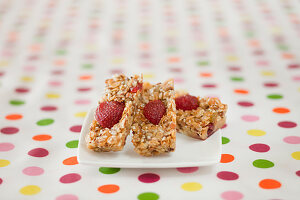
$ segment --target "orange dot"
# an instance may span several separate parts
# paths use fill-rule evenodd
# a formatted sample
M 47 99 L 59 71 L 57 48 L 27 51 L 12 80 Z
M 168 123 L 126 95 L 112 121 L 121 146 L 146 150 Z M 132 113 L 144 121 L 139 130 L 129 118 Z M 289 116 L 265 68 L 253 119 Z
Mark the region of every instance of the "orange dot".
M 118 191 L 119 191 L 120 187 L 117 185 L 113 184 L 109 184 L 107 185 L 103 185 L 99 187 L 98 186 L 98 191 L 104 193 L 114 193 Z
M 261 180 L 259 183 L 259 186 L 264 189 L 276 189 L 281 187 L 281 183 L 279 181 L 272 179 L 263 179 L 265 180 Z
M 36 52 L 40 51 L 41 49 L 41 45 L 37 44 L 34 44 L 30 46 L 31 51 Z
M 170 57 L 168 60 L 169 63 L 176 63 L 180 62 L 180 58 L 178 57 Z
M 277 107 L 273 109 L 273 112 L 281 114 L 289 113 L 291 111 L 287 108 L 281 107 Z
M 140 48 L 144 50 L 148 50 L 150 47 L 148 43 L 142 43 L 140 46 Z
M 220 163 L 228 163 L 233 161 L 234 160 L 234 156 L 230 154 L 222 154 L 221 157 Z
M 284 59 L 293 59 L 294 57 L 294 55 L 290 53 L 283 53 L 282 56 Z
M 212 73 L 208 73 L 204 72 L 199 74 L 201 75 L 199 76 L 204 77 L 212 77 Z
M 59 66 L 64 66 L 65 64 L 65 60 L 59 59 L 54 61 L 54 65 Z
M 18 120 L 23 118 L 24 117 L 20 114 L 9 114 L 11 115 L 7 115 L 5 118 L 8 120 Z
M 255 47 L 259 47 L 260 46 L 260 42 L 257 40 L 250 40 L 249 43 L 249 45 Z
M 63 163 L 65 165 L 74 165 L 78 164 L 77 156 L 72 156 L 74 157 L 70 157 L 64 160 Z
M 81 80 L 91 80 L 93 78 L 92 75 L 83 75 L 78 78 Z
M 250 92 L 248 90 L 242 89 L 235 89 L 234 92 L 238 94 L 247 94 Z
M 44 141 L 52 139 L 52 136 L 50 135 L 42 134 L 40 135 L 36 135 L 32 137 L 33 140 L 40 141 Z

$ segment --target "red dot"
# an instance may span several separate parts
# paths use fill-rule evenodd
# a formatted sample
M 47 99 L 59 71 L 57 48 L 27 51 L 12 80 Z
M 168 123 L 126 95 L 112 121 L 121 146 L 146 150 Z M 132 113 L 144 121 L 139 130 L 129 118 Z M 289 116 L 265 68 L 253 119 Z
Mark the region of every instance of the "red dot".
M 57 107 L 53 106 L 45 106 L 41 107 L 41 110 L 44 111 L 53 111 L 57 110 Z
M 82 126 L 80 125 L 75 125 L 71 127 L 70 126 L 70 131 L 75 132 L 81 132 Z
M 28 155 L 35 157 L 44 157 L 48 155 L 49 154 L 48 150 L 47 150 L 43 148 L 37 148 L 30 150 L 28 153 Z
M 249 150 L 250 149 L 253 151 L 263 153 L 263 152 L 267 152 L 271 149 L 270 148 L 268 145 L 260 143 L 256 143 L 258 144 L 253 144 L 249 146 Z
M 89 87 L 83 87 L 76 89 L 81 92 L 91 91 L 90 90 L 92 89 Z
M 21 87 L 17 88 L 14 90 L 18 93 L 25 93 L 29 92 L 29 89 Z
M 0 186 L 3 182 L 3 181 L 0 177 Z
M 238 105 L 242 106 L 243 107 L 250 107 L 254 105 L 252 102 L 245 101 L 241 101 L 237 103 L 239 104 Z
M 300 170 L 298 170 L 297 172 L 296 170 L 296 175 L 300 177 Z
M 239 175 L 233 172 L 227 171 L 222 171 L 217 173 L 217 177 L 223 180 L 235 180 L 239 178 Z
M 205 88 L 216 88 L 217 87 L 216 84 L 203 84 L 202 87 Z
M 156 174 L 150 173 L 146 173 L 144 174 L 143 174 L 138 177 L 139 181 L 143 182 L 144 183 L 153 183 L 158 181 L 159 179 L 160 181 L 160 176 Z
M 4 134 L 14 134 L 19 132 L 19 129 L 15 127 L 5 127 L 1 129 L 0 132 Z
M 0 78 L 2 75 L 3 77 L 5 73 L 4 72 L 0 72 Z
M 283 122 L 279 122 L 278 125 L 279 127 L 286 128 L 293 128 L 297 126 L 297 123 L 289 121 L 281 121 Z
M 300 68 L 300 64 L 290 64 L 288 67 L 288 69 L 299 69 Z
M 81 177 L 79 174 L 75 173 L 69 173 L 71 174 L 67 174 L 61 177 L 59 181 L 62 183 L 66 183 L 65 184 L 69 183 L 73 183 L 78 181 L 82 178 Z
M 267 82 L 263 84 L 265 85 L 263 86 L 268 87 L 278 87 L 279 84 L 274 82 Z

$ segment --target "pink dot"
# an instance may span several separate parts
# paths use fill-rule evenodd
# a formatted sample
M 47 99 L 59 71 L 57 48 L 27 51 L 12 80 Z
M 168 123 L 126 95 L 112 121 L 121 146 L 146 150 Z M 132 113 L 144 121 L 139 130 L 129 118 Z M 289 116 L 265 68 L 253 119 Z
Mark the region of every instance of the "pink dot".
M 300 144 L 300 137 L 298 136 L 290 136 L 286 137 L 282 140 L 285 142 L 289 144 Z
M 239 178 L 239 175 L 233 172 L 227 171 L 222 171 L 217 173 L 217 177 L 223 180 L 235 180 Z
M 80 125 L 75 125 L 71 127 L 70 126 L 70 131 L 75 132 L 81 132 L 82 126 Z
M 260 49 L 258 49 L 254 51 L 253 54 L 256 55 L 263 55 L 264 53 L 264 51 Z
M 297 172 L 296 170 L 296 175 L 300 177 L 300 170 L 298 170 Z
M 44 173 L 44 170 L 42 168 L 34 166 L 30 166 L 32 167 L 28 167 L 24 169 L 23 168 L 23 173 L 29 176 L 36 176 L 40 175 Z
M 268 87 L 278 87 L 279 84 L 274 82 L 267 82 L 263 84 L 265 85 L 263 86 Z
M 180 68 L 172 67 L 174 68 L 170 68 L 169 71 L 172 72 L 177 73 L 181 73 L 182 71 L 182 69 Z
M 300 81 L 300 75 L 295 75 L 297 76 L 293 76 L 293 80 L 296 81 Z
M 245 101 L 241 101 L 237 103 L 239 104 L 237 105 L 239 105 L 243 107 L 250 107 L 255 105 L 251 102 Z
M 236 66 L 232 66 L 227 68 L 229 69 L 227 70 L 232 71 L 241 71 L 241 68 Z
M 257 60 L 257 65 L 262 66 L 268 66 L 269 65 L 268 61 L 262 60 L 258 61 Z
M 174 83 L 183 83 L 185 81 L 183 80 L 185 79 L 181 78 L 177 77 L 179 78 L 174 78 Z
M 28 155 L 35 157 L 44 157 L 48 155 L 49 154 L 48 150 L 47 150 L 43 148 L 37 148 L 30 150 L 28 153 Z
M 249 148 L 250 149 L 253 151 L 263 153 L 263 152 L 267 152 L 271 149 L 270 148 L 268 145 L 260 143 L 255 143 L 257 144 L 250 145 Z
M 15 127 L 5 127 L 1 129 L 0 132 L 4 134 L 14 134 L 19 132 L 19 129 Z
M 0 143 L 0 152 L 4 152 L 9 151 L 13 149 L 14 149 L 15 146 L 11 143 Z
M 66 194 L 58 196 L 55 200 L 78 200 L 78 197 L 72 194 Z
M 53 111 L 57 110 L 57 107 L 53 106 L 45 106 L 41 107 L 41 110 L 44 111 Z
M 82 178 L 81 177 L 79 174 L 75 173 L 69 173 L 71 174 L 67 174 L 61 177 L 59 181 L 62 183 L 73 183 L 78 181 Z
M 2 75 L 3 77 L 5 73 L 4 72 L 0 72 L 0 78 Z
M 89 87 L 81 87 L 77 89 L 78 91 L 83 92 L 90 91 L 92 89 Z
M 300 68 L 300 64 L 290 64 L 288 67 L 288 69 L 299 69 Z
M 16 88 L 15 91 L 18 93 L 25 93 L 29 92 L 29 89 L 28 88 L 18 87 L 20 88 Z
M 254 115 L 244 115 L 240 118 L 242 118 L 242 120 L 249 122 L 254 122 L 259 120 L 259 117 Z
M 216 88 L 217 87 L 216 84 L 203 84 L 202 87 L 205 88 Z
M 227 192 L 223 192 L 221 195 L 221 198 L 225 200 L 241 200 L 244 196 L 243 194 L 237 191 L 225 191 Z
M 62 82 L 58 81 L 49 81 L 48 83 L 50 86 L 57 87 L 62 85 Z
M 179 168 L 176 168 L 179 172 L 184 173 L 192 173 L 198 170 L 200 168 L 198 167 L 183 167 Z
M 281 121 L 283 122 L 279 122 L 278 125 L 279 127 L 286 128 L 293 128 L 297 126 L 297 123 L 289 121 Z
M 153 183 L 158 181 L 159 179 L 160 181 L 160 176 L 156 174 L 150 173 L 146 173 L 144 174 L 143 174 L 138 177 L 139 181 L 143 182 L 144 183 Z
M 81 100 L 77 100 L 76 99 L 75 104 L 82 105 L 89 104 L 92 102 L 90 100 L 86 99 L 79 99 Z
M 61 75 L 65 72 L 62 70 L 53 70 L 52 73 L 54 75 Z
M 31 72 L 36 70 L 36 67 L 34 66 L 25 66 L 23 69 L 26 71 Z
M 109 72 L 112 74 L 119 74 L 123 73 L 123 70 L 121 69 L 114 69 Z

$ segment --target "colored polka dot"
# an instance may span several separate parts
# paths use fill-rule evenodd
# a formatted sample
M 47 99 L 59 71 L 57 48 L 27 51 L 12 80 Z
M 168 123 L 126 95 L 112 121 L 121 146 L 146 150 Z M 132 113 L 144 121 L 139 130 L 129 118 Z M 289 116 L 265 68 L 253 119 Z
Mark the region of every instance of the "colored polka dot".
M 119 191 L 120 187 L 118 185 L 112 184 L 106 184 L 108 185 L 103 185 L 99 187 L 98 186 L 98 191 L 102 193 L 114 193 L 118 191 Z
M 235 88 L 234 93 L 239 94 L 247 94 L 250 92 L 248 90 L 242 89 L 236 89 Z
M 66 143 L 66 147 L 71 148 L 77 148 L 78 146 L 78 140 L 74 140 L 70 141 Z
M 258 143 L 256 144 L 250 145 L 249 148 L 250 149 L 253 151 L 262 153 L 267 152 L 271 149 L 270 148 L 268 145 L 260 143 Z
M 254 161 L 253 160 L 253 164 L 252 162 L 253 166 L 254 166 L 258 168 L 270 168 L 274 166 L 274 163 L 268 160 L 262 159 L 258 159 Z
M 227 171 L 222 171 L 217 173 L 217 177 L 223 180 L 235 180 L 239 178 L 239 175 L 233 172 Z
M 48 150 L 47 150 L 43 148 L 37 148 L 30 150 L 28 153 L 28 155 L 35 157 L 44 157 L 48 155 L 49 154 Z
M 54 87 L 58 87 L 62 85 L 62 82 L 60 81 L 49 81 L 48 83 L 49 85 Z
M 8 120 L 18 120 L 23 118 L 24 117 L 20 114 L 9 114 L 11 115 L 6 115 L 5 119 L 6 118 Z
M 10 163 L 10 161 L 9 160 L 1 159 L 0 160 L 0 167 L 5 167 L 9 165 Z
M 15 145 L 14 147 L 14 144 L 10 143 L 0 143 L 0 152 L 4 152 L 9 151 L 13 149 L 14 149 Z
M 18 106 L 25 104 L 25 102 L 21 100 L 10 100 L 10 102 L 9 102 L 11 105 Z
M 281 183 L 279 181 L 272 179 L 264 179 L 259 182 L 259 186 L 264 189 L 276 189 L 281 187 Z
M 46 141 L 52 139 L 52 136 L 51 135 L 43 134 L 39 134 L 41 135 L 36 135 L 32 137 L 33 140 L 40 141 Z
M 26 186 L 20 189 L 19 192 L 24 195 L 33 195 L 38 194 L 41 190 L 41 188 L 35 185 L 30 185 Z
M 19 87 L 21 88 L 17 88 L 16 87 L 15 92 L 20 93 L 25 93 L 29 92 L 29 89 L 27 88 Z
M 300 64 L 290 64 L 288 67 L 288 69 L 299 69 L 300 68 Z
M 34 77 L 25 76 L 21 77 L 21 81 L 26 82 L 31 82 L 35 79 L 32 78 Z
M 288 113 L 291 111 L 287 108 L 283 107 L 277 107 L 273 109 L 273 112 L 280 114 L 283 114 Z
M 177 170 L 178 171 L 182 173 L 192 173 L 198 170 L 200 168 L 198 167 L 182 167 L 180 168 L 176 168 Z
M 155 193 L 150 192 L 147 192 L 139 194 L 137 198 L 139 199 L 137 200 L 157 200 L 159 199 L 159 195 Z
M 244 115 L 240 118 L 243 120 L 247 122 L 254 122 L 259 120 L 259 117 L 255 115 Z
M 114 174 L 120 171 L 120 168 L 114 168 L 104 167 L 100 167 L 99 169 L 99 173 L 100 172 L 104 174 Z
M 82 68 L 87 69 L 92 69 L 93 67 L 93 65 L 91 64 L 84 64 L 83 63 Z
M 46 98 L 51 99 L 55 99 L 60 98 L 60 94 L 54 93 L 47 93 L 46 96 Z
M 294 159 L 299 160 L 300 160 L 300 151 L 296 151 L 298 152 L 293 152 L 291 155 Z
M 282 95 L 278 94 L 271 94 L 266 96 L 268 97 L 266 98 L 273 99 L 281 99 L 284 97 Z
M 56 111 L 57 109 L 57 107 L 55 106 L 44 106 L 40 108 L 42 111 Z
M 222 137 L 222 144 L 226 144 L 230 142 L 230 139 L 226 137 Z
M 138 178 L 138 180 L 144 183 L 152 183 L 156 182 L 160 180 L 160 176 L 156 174 L 152 173 L 147 173 L 140 175 Z
M 243 77 L 231 77 L 230 79 L 233 81 L 241 82 L 245 80 L 244 79 Z
M 77 100 L 76 99 L 75 104 L 80 105 L 84 105 L 89 104 L 92 102 L 90 100 L 86 99 L 79 99 L 81 100 Z
M 288 136 L 284 138 L 283 141 L 289 144 L 300 144 L 300 137 L 298 136 Z
M 251 107 L 255 105 L 251 102 L 245 101 L 241 101 L 237 103 L 239 104 L 237 105 L 244 107 Z
M 221 198 L 224 200 L 239 200 L 243 199 L 244 195 L 241 193 L 237 191 L 226 191 L 225 193 L 224 191 L 221 195 Z
M 0 186 L 3 182 L 3 181 L 0 177 Z
M 220 163 L 229 163 L 233 161 L 234 160 L 234 156 L 230 154 L 222 154 L 221 157 Z
M 19 129 L 15 127 L 5 127 L 1 129 L 0 132 L 4 134 L 9 134 L 7 135 L 18 133 L 19 131 Z
M 64 160 L 63 159 L 63 164 L 66 165 L 74 165 L 78 164 L 77 156 L 72 156 L 74 157 L 70 157 Z
M 273 88 L 274 87 L 278 87 L 279 84 L 274 82 L 268 82 L 263 84 L 265 85 L 263 86 Z
M 81 176 L 79 174 L 75 173 L 70 173 L 68 174 L 67 174 L 61 177 L 59 180 L 61 183 L 65 183 L 65 184 L 77 182 L 77 181 L 81 180 Z
M 212 73 L 204 72 L 203 72 L 199 74 L 201 75 L 199 76 L 204 77 L 212 77 Z
M 183 190 L 192 192 L 193 191 L 200 191 L 198 190 L 202 189 L 202 185 L 200 183 L 194 182 L 189 182 L 182 184 L 181 187 Z
M 53 121 L 55 120 L 48 118 L 47 119 L 43 119 L 38 121 L 36 124 L 40 126 L 45 126 L 50 125 L 55 122 Z
M 278 123 L 278 126 L 284 128 L 293 128 L 297 126 L 297 123 L 290 121 L 282 121 Z
M 227 68 L 229 69 L 227 70 L 232 71 L 241 71 L 241 68 L 236 66 L 232 66 Z
M 260 73 L 264 76 L 275 76 L 275 72 L 271 71 L 263 71 Z
M 32 176 L 36 176 L 40 175 L 44 173 L 44 170 L 42 168 L 34 166 L 30 166 L 32 167 L 28 167 L 22 170 L 24 171 L 22 171 L 25 175 Z
M 71 127 L 70 126 L 70 131 L 73 132 L 75 132 L 80 133 L 82 128 L 82 126 L 80 125 L 75 125 Z
M 88 112 L 78 112 L 73 115 L 76 117 L 85 117 L 87 113 Z
M 256 129 L 250 129 L 252 130 L 248 130 L 247 133 L 252 136 L 262 136 L 266 134 L 266 132 L 262 130 Z
M 208 66 L 209 64 L 209 62 L 207 61 L 201 61 L 197 62 L 197 65 L 200 66 Z
M 54 200 L 79 200 L 79 199 L 76 195 L 70 194 L 64 194 L 59 196 Z
M 81 87 L 77 89 L 79 92 L 83 92 L 90 91 L 92 89 L 89 87 Z
M 83 75 L 78 78 L 81 80 L 90 80 L 94 77 L 91 75 Z
M 209 84 L 203 84 L 202 87 L 205 88 L 215 88 L 218 86 L 215 84 L 211 84 L 207 83 Z

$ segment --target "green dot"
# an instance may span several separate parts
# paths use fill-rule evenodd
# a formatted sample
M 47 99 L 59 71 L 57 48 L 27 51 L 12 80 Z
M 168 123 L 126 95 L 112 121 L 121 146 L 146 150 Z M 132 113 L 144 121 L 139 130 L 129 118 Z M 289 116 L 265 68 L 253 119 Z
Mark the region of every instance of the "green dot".
M 11 100 L 10 103 L 11 105 L 18 106 L 25 104 L 25 102 L 20 100 Z
M 138 195 L 138 200 L 157 200 L 159 199 L 159 195 L 155 193 L 149 192 L 144 192 L 146 193 L 142 193 Z
M 78 146 L 78 140 L 74 140 L 70 141 L 66 143 L 66 147 L 71 148 L 77 148 Z
M 272 99 L 281 99 L 284 97 L 282 95 L 278 94 L 271 94 L 267 96 L 267 98 Z
M 283 44 L 278 44 L 277 47 L 281 50 L 285 51 L 289 50 L 289 47 L 287 45 Z
M 274 163 L 268 160 L 262 159 L 258 159 L 254 161 L 253 162 L 253 166 L 257 167 L 258 168 L 270 168 L 274 166 Z
M 38 121 L 37 124 L 37 125 L 42 126 L 46 126 L 51 124 L 55 121 L 53 119 L 47 118 L 48 119 L 43 119 Z
M 114 174 L 120 171 L 120 168 L 114 168 L 104 167 L 100 167 L 99 169 L 99 173 L 100 172 L 104 174 Z
M 166 50 L 169 52 L 176 52 L 177 50 L 178 49 L 174 47 L 170 47 Z
M 246 36 L 250 38 L 254 37 L 254 32 L 249 31 L 249 32 L 246 33 Z
M 200 66 L 208 66 L 209 64 L 209 62 L 207 61 L 201 61 L 197 62 L 197 65 Z
M 84 64 L 83 63 L 82 68 L 87 69 L 92 69 L 93 67 L 93 65 L 91 64 Z
M 230 139 L 226 137 L 222 137 L 222 144 L 226 144 L 230 142 Z
M 68 52 L 67 51 L 63 49 L 60 49 L 56 51 L 56 54 L 59 55 L 64 55 Z
M 230 79 L 233 81 L 240 81 L 238 82 L 244 81 L 244 78 L 242 77 L 231 77 Z

